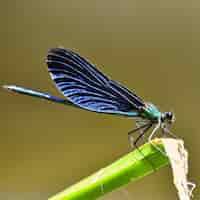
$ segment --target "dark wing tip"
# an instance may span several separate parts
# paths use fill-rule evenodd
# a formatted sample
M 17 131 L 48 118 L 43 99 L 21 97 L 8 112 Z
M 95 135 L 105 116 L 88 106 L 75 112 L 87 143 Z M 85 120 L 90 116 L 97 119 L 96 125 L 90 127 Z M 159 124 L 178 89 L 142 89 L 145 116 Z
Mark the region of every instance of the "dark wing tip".
M 54 48 L 50 48 L 48 49 L 48 53 L 53 53 L 61 51 L 61 52 L 65 51 L 65 48 L 63 47 L 58 47 Z
M 52 62 L 50 61 L 58 60 L 56 59 L 63 58 L 62 60 L 66 58 L 67 55 L 69 57 L 67 58 L 72 58 L 75 54 L 74 52 L 69 49 L 67 49 L 63 47 L 59 47 L 55 48 L 50 48 L 48 51 L 48 52 L 45 62 L 48 64 Z
M 76 53 L 71 50 L 63 47 L 58 47 L 56 48 L 52 48 L 48 49 L 48 54 L 58 54 L 67 53 L 74 54 Z

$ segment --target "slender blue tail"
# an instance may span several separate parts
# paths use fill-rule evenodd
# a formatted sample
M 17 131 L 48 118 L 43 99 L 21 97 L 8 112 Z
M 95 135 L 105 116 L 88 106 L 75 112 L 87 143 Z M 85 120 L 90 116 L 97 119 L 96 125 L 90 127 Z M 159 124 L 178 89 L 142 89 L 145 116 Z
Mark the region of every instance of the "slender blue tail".
M 13 85 L 6 85 L 2 86 L 3 88 L 4 89 L 15 92 L 21 94 L 35 97 L 44 99 L 54 102 L 63 104 L 72 105 L 74 105 L 71 102 L 66 99 L 58 98 L 60 97 L 53 96 L 47 93 L 45 93 L 38 91 L 26 88 Z

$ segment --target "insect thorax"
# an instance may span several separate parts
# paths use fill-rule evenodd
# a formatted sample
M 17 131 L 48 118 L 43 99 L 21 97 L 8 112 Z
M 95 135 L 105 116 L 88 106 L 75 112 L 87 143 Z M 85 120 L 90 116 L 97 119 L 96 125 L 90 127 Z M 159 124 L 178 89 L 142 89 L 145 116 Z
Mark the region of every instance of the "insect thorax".
M 145 107 L 143 108 L 142 117 L 152 120 L 156 120 L 156 121 L 161 118 L 162 113 L 160 112 L 156 106 L 151 103 L 146 103 Z

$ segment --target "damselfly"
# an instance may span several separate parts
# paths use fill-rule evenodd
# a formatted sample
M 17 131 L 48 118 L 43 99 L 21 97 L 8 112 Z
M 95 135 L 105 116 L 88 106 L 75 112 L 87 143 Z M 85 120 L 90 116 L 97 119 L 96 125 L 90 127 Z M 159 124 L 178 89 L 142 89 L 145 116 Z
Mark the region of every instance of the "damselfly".
M 130 142 L 135 145 L 140 138 L 144 136 L 147 131 L 152 127 L 154 128 L 148 139 L 151 140 L 155 132 L 160 128 L 165 135 L 167 133 L 172 134 L 167 127 L 167 124 L 173 123 L 175 119 L 173 112 L 160 112 L 156 106 L 151 103 L 148 103 L 144 101 L 138 96 L 117 82 L 107 77 L 92 64 L 87 60 L 76 53 L 70 50 L 62 48 L 53 48 L 48 51 L 47 59 L 46 62 L 48 66 L 48 70 L 59 91 L 61 91 L 65 98 L 56 97 L 49 94 L 26 88 L 13 85 L 6 85 L 2 87 L 4 88 L 19 93 L 37 97 L 59 103 L 70 105 L 94 112 L 118 115 L 134 118 L 140 118 L 136 123 L 137 127 L 128 133 Z M 138 138 L 133 142 L 132 134 L 137 131 L 140 131 Z

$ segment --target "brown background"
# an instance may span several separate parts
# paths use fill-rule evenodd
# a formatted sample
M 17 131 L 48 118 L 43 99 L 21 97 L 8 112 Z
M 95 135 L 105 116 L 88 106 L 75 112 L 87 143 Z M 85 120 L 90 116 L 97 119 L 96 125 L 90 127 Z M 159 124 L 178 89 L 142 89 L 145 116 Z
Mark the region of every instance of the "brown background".
M 86 0 L 82 1 L 66 0 L 55 1 L 51 0 L 36 1 L 14 0 L 1 1 L 0 12 L 0 76 L 1 84 L 16 84 L 44 90 L 59 96 L 47 72 L 44 60 L 48 48 L 52 47 L 63 46 L 77 51 L 97 65 L 104 72 L 114 79 L 119 81 L 148 101 L 152 101 L 164 111 L 173 110 L 176 114 L 176 122 L 173 130 L 179 137 L 183 138 L 190 153 L 190 178 L 198 183 L 200 176 L 200 161 L 199 157 L 200 131 L 199 125 L 200 99 L 200 4 L 197 0 L 188 1 L 168 0 L 110 0 Z M 112 162 L 129 151 L 127 140 L 127 132 L 133 127 L 134 121 L 129 119 L 92 113 L 23 96 L 11 94 L 0 90 L 1 127 L 0 140 L 0 199 L 17 200 L 45 199 Z M 177 199 L 169 168 L 163 168 L 156 173 L 111 194 L 103 199 L 125 199 L 161 200 Z M 200 196 L 197 188 L 195 195 L 197 200 Z

